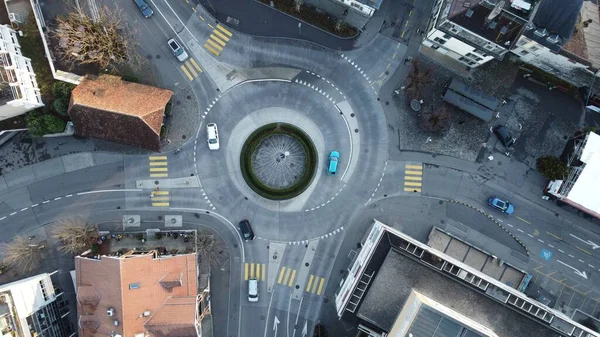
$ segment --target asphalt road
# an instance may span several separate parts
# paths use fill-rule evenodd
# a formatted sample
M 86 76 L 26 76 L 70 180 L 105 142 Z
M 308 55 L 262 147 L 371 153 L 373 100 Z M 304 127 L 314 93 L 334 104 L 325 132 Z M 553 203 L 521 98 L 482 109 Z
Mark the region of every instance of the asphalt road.
M 402 59 L 417 52 L 418 40 L 412 39 L 405 45 L 381 34 L 361 49 L 336 53 L 308 42 L 286 39 L 258 38 L 216 27 L 216 20 L 201 7 L 190 4 L 151 0 L 155 15 L 144 20 L 132 3 L 123 6 L 126 14 L 140 24 L 138 34 L 146 56 L 158 70 L 164 88 L 192 87 L 202 119 L 196 137 L 188 140 L 181 152 L 147 156 L 127 156 L 120 162 L 105 164 L 41 180 L 0 195 L 0 228 L 5 242 L 18 233 L 32 233 L 46 224 L 74 213 L 88 215 L 96 222 L 115 227 L 124 213 L 142 215 L 142 228 L 161 228 L 160 215 L 184 214 L 184 228 L 205 225 L 215 229 L 229 246 L 231 260 L 219 270 L 213 270 L 212 295 L 215 332 L 217 336 L 303 336 L 311 332 L 326 302 L 331 302 L 349 258 L 374 216 L 424 241 L 432 226 L 462 225 L 490 240 L 492 246 L 526 257 L 527 251 L 500 224 L 523 243 L 531 255 L 520 262 L 555 299 L 555 305 L 565 302 L 597 314 L 596 300 L 581 299 L 573 290 L 582 287 L 597 292 L 598 256 L 592 243 L 600 243 L 600 235 L 557 217 L 511 191 L 499 181 L 479 181 L 467 172 L 424 165 L 422 192 L 404 192 L 405 165 L 423 165 L 431 158 L 425 154 L 408 161 L 386 131 L 395 111 L 383 102 L 390 101 L 395 86 L 404 78 L 406 69 L 399 67 Z M 300 198 L 285 202 L 270 202 L 259 197 L 242 182 L 238 164 L 243 138 L 260 125 L 282 120 L 298 125 L 311 135 L 319 153 L 320 167 L 312 186 Z M 250 0 L 243 3 L 258 6 L 236 14 L 242 7 L 231 8 L 229 12 L 212 8 L 220 15 L 235 15 L 240 21 L 238 28 L 251 34 L 266 32 L 280 36 L 293 35 L 298 23 Z M 517 210 L 512 218 L 493 213 L 483 204 L 489 194 L 504 196 L 515 203 Z M 166 39 L 176 36 L 184 44 L 194 63 L 177 61 L 166 48 Z M 218 123 L 222 149 L 213 152 L 206 148 L 204 127 L 207 122 Z M 323 163 L 333 148 L 343 153 L 339 177 L 325 176 Z M 243 244 L 234 225 L 243 218 L 251 220 L 258 238 Z M 228 38 L 217 56 L 203 46 L 217 30 Z M 246 297 L 248 278 L 259 279 L 259 301 L 251 304 Z M 457 199 L 492 214 L 497 223 L 478 212 L 439 199 Z M 255 22 L 268 9 L 270 22 L 263 28 Z M 319 33 L 303 27 L 302 33 L 321 40 Z M 158 185 L 162 194 L 150 199 L 150 192 Z M 341 48 L 338 42 L 323 38 L 323 42 Z M 161 161 L 162 171 L 153 170 L 155 161 Z M 244 79 L 261 80 L 242 83 Z M 420 24 L 411 18 L 410 25 Z M 276 23 L 278 29 L 267 28 Z

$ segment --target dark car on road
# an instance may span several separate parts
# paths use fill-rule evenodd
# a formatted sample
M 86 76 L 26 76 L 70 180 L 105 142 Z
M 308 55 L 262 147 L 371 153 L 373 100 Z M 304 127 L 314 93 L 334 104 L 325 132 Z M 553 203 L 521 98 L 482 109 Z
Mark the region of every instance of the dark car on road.
M 513 213 L 514 211 L 514 206 L 509 201 L 503 200 L 495 196 L 491 196 L 487 201 L 488 205 L 500 211 L 509 215 Z
M 134 0 L 134 1 L 146 19 L 152 16 L 153 15 L 153 11 L 145 1 L 146 0 Z
M 255 237 L 254 233 L 249 221 L 245 219 L 239 222 L 239 228 L 245 241 L 247 242 L 254 239 Z
M 511 136 L 506 127 L 502 125 L 497 125 L 492 129 L 493 133 L 497 136 L 501 143 L 506 147 L 510 147 L 515 143 L 515 139 Z

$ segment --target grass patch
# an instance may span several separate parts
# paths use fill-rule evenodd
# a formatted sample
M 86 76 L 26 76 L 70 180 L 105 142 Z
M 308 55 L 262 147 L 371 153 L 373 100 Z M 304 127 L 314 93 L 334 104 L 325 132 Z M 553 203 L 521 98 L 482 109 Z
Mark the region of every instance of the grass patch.
M 301 130 L 289 124 L 279 123 L 272 123 L 261 127 L 252 133 L 243 145 L 240 157 L 240 164 L 243 177 L 252 190 L 263 197 L 272 200 L 284 200 L 292 198 L 300 194 L 305 191 L 313 180 L 317 164 L 317 152 L 310 138 Z M 262 183 L 258 178 L 254 172 L 251 164 L 253 155 L 256 149 L 265 138 L 276 134 L 283 134 L 294 137 L 301 145 L 306 153 L 305 164 L 306 169 L 303 175 L 298 179 L 296 183 L 289 187 L 280 189 L 270 187 Z

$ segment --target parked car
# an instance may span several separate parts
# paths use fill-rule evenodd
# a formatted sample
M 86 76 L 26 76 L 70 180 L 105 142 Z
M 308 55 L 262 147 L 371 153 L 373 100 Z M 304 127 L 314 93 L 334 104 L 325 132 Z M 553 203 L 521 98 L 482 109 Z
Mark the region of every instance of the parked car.
M 502 212 L 511 215 L 514 211 L 514 205 L 508 201 L 504 200 L 501 199 L 495 196 L 491 196 L 487 201 L 488 205 Z
M 217 127 L 216 123 L 208 123 L 206 127 L 207 135 L 207 140 L 208 146 L 210 150 L 218 150 L 220 146 L 219 143 L 218 127 Z
M 249 302 L 257 302 L 258 300 L 258 280 L 255 278 L 250 278 L 248 281 L 248 298 Z
M 249 221 L 245 219 L 239 223 L 239 228 L 245 241 L 247 242 L 254 239 L 256 237 L 255 236 Z
M 168 40 L 168 45 L 172 53 L 176 56 L 178 60 L 182 62 L 186 60 L 188 58 L 188 54 L 187 53 L 184 49 L 174 38 Z
M 511 136 L 506 127 L 502 125 L 496 125 L 493 129 L 494 134 L 496 135 L 502 144 L 506 147 L 510 147 L 515 143 L 515 139 Z
M 340 155 L 338 151 L 331 151 L 329 157 L 328 174 L 333 175 L 335 175 L 337 171 Z
M 146 0 L 134 0 L 134 1 L 144 16 L 146 18 L 150 18 L 153 14 L 154 13 L 153 11 L 145 1 Z

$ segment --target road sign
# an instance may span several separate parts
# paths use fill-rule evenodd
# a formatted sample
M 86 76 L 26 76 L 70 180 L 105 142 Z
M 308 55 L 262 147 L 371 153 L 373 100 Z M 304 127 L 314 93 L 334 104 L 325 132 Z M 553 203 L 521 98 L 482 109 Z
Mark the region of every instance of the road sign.
M 552 252 L 545 249 L 542 249 L 540 253 L 540 257 L 544 259 L 545 260 L 550 260 L 553 254 Z

